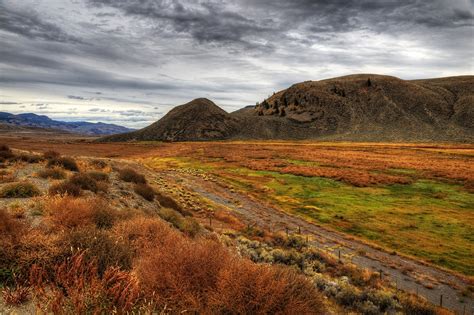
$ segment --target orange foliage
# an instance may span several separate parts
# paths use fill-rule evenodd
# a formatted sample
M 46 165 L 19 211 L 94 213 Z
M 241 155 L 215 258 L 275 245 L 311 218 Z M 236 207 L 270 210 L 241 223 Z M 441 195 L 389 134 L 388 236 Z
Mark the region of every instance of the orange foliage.
M 288 269 L 266 266 L 261 266 L 233 255 L 218 242 L 207 239 L 191 240 L 165 226 L 160 229 L 166 234 L 155 236 L 160 241 L 151 243 L 149 247 L 144 248 L 143 253 L 136 263 L 136 271 L 144 292 L 148 295 L 154 294 L 157 306 L 164 306 L 173 311 L 187 310 L 191 312 L 214 313 L 224 313 L 231 312 L 253 314 L 283 313 L 317 314 L 322 312 L 322 301 L 312 284 Z M 157 221 L 155 228 L 159 225 Z
M 122 271 L 117 268 L 108 268 L 101 278 L 99 275 L 96 262 L 85 260 L 85 252 L 79 252 L 55 267 L 54 277 L 48 282 L 45 269 L 37 265 L 32 266 L 30 273 L 30 282 L 34 289 L 39 308 L 48 313 L 60 314 L 67 312 L 78 314 L 98 314 L 115 312 L 119 314 L 130 312 L 140 298 L 138 282 L 135 276 L 128 272 Z

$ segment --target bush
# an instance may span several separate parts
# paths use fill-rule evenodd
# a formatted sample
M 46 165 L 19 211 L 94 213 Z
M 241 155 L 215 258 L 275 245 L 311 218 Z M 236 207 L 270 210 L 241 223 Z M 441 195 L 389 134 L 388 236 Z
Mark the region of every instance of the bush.
M 67 247 L 84 251 L 86 260 L 96 262 L 99 274 L 103 275 L 107 268 L 112 267 L 118 267 L 124 270 L 130 270 L 132 265 L 132 249 L 124 243 L 111 238 L 107 232 L 103 230 L 98 230 L 93 227 L 85 227 L 74 231 L 73 231 L 67 235 L 65 240 Z
M 85 173 L 96 181 L 101 182 L 106 182 L 109 180 L 109 176 L 107 173 L 95 171 L 92 171 Z
M 158 191 L 156 191 L 155 194 L 155 196 L 158 201 L 162 207 L 169 208 L 177 211 L 181 213 L 182 214 L 186 214 L 184 210 L 182 208 L 173 198 L 162 193 Z
M 101 276 L 98 272 L 97 263 L 88 261 L 84 252 L 80 252 L 54 267 L 55 278 L 47 279 L 46 275 L 49 270 L 37 265 L 33 266 L 30 271 L 30 277 L 41 313 L 66 314 L 108 314 L 117 313 L 121 314 L 136 313 L 132 310 L 138 302 L 140 297 L 138 283 L 136 277 L 130 273 L 116 268 L 108 268 Z
M 98 192 L 99 188 L 97 184 L 97 182 L 93 177 L 86 173 L 80 173 L 72 176 L 69 180 L 69 182 L 77 186 L 81 189 L 83 190 L 87 190 L 91 191 L 95 193 Z
M 49 189 L 49 194 L 52 195 L 65 195 L 77 197 L 80 196 L 81 192 L 81 188 L 75 184 L 72 183 L 68 181 L 63 181 L 63 182 L 52 185 Z
M 194 218 L 190 217 L 185 217 L 180 223 L 178 227 L 182 232 L 191 237 L 195 237 L 201 230 L 201 226 L 200 225 Z
M 153 201 L 155 197 L 155 191 L 152 187 L 147 184 L 135 184 L 134 189 L 135 193 L 136 193 L 141 196 L 146 200 L 149 201 Z
M 134 170 L 130 168 L 126 168 L 119 170 L 119 178 L 124 181 L 127 182 L 131 182 L 137 184 L 146 184 L 146 180 L 144 176 L 143 175 L 138 173 Z
M 39 190 L 34 184 L 26 182 L 21 182 L 19 183 L 15 183 L 9 184 L 3 187 L 3 188 L 0 192 L 0 196 L 4 198 L 25 198 L 37 196 L 41 194 Z
M 287 269 L 267 265 L 263 266 L 254 264 L 247 260 L 232 255 L 218 242 L 202 239 L 194 240 L 188 239 L 167 227 L 162 227 L 163 234 L 155 236 L 159 241 L 146 249 L 144 254 L 138 259 L 135 270 L 145 293 L 149 295 L 154 294 L 154 299 L 158 307 L 166 305 L 177 312 L 184 310 L 190 312 L 210 314 L 267 314 L 284 313 L 307 314 L 324 314 L 323 302 L 312 284 L 304 278 Z
M 57 197 L 47 201 L 45 206 L 49 221 L 52 226 L 62 230 L 69 230 L 81 227 L 90 226 L 94 225 L 99 228 L 108 228 L 112 227 L 115 220 L 118 215 L 116 211 L 108 207 L 104 200 L 96 198 L 73 198 L 68 196 L 66 197 Z
M 16 161 L 17 160 L 29 163 L 39 163 L 41 160 L 42 162 L 42 157 L 38 155 L 25 153 L 22 153 L 16 157 Z
M 7 160 L 12 158 L 15 156 L 12 151 L 9 147 L 9 146 L 3 144 L 1 145 L 0 146 L 0 159 L 3 160 Z
M 424 300 L 422 300 L 411 295 L 410 296 L 404 297 L 400 299 L 400 302 L 402 306 L 405 313 L 409 315 L 433 315 L 437 314 L 437 313 L 434 307 Z
M 67 170 L 73 171 L 75 172 L 79 171 L 78 165 L 77 164 L 74 159 L 73 159 L 69 157 L 60 157 L 56 158 L 52 158 L 48 160 L 47 167 L 61 167 Z
M 47 159 L 48 160 L 52 159 L 56 159 L 60 157 L 62 155 L 59 152 L 51 150 L 49 150 L 43 153 L 43 158 Z
M 51 169 L 45 169 L 38 172 L 38 176 L 42 178 L 49 179 L 47 178 L 54 179 L 62 179 L 66 178 L 66 173 L 62 170 L 57 168 L 53 168 Z

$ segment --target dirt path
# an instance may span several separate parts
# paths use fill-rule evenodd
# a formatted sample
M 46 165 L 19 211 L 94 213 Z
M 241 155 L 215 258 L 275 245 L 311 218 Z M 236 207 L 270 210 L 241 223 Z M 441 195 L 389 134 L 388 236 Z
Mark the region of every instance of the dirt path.
M 173 183 L 208 199 L 217 205 L 231 210 L 241 218 L 243 222 L 256 225 L 274 231 L 287 231 L 291 233 L 300 233 L 308 237 L 312 245 L 333 253 L 344 261 L 351 261 L 358 266 L 382 273 L 382 277 L 388 277 L 398 289 L 419 294 L 435 305 L 440 305 L 441 301 L 443 306 L 460 314 L 474 314 L 474 299 L 461 296 L 460 291 L 468 285 L 463 279 L 450 273 L 414 260 L 378 249 L 339 233 L 308 222 L 301 218 L 288 214 L 266 203 L 244 194 L 237 192 L 222 185 L 215 180 L 209 180 L 191 173 L 175 170 L 171 170 L 164 172 L 157 172 L 147 168 L 147 176 L 165 178 L 167 182 Z

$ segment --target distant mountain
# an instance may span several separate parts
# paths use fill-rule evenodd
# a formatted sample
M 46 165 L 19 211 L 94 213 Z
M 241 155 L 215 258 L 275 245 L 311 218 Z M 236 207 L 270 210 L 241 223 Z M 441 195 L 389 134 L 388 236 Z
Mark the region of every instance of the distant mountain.
M 366 141 L 451 141 L 474 142 L 474 76 L 464 76 L 434 79 L 406 81 L 395 77 L 370 74 L 359 74 L 318 81 L 308 81 L 296 84 L 273 95 L 255 106 L 249 106 L 229 114 L 207 99 L 197 99 L 184 105 L 178 106 L 161 119 L 150 126 L 134 132 L 102 138 L 106 141 L 148 140 L 192 141 L 199 140 L 245 139 L 304 139 Z
M 66 122 L 53 120 L 44 115 L 38 115 L 31 113 L 19 114 L 17 115 L 0 111 L 0 123 L 8 124 L 13 126 L 32 127 L 50 129 L 56 129 L 78 134 L 103 136 L 106 135 L 129 132 L 134 129 L 124 127 L 113 124 L 82 122 Z

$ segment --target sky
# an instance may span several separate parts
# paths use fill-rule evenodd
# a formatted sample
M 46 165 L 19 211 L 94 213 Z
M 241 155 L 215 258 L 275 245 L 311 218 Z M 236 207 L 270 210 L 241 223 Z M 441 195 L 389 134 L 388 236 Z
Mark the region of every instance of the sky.
M 363 0 L 353 1 L 331 0 L 198 0 L 194 1 L 144 0 L 0 0 L 0 111 L 15 113 L 30 112 L 47 115 L 54 119 L 69 121 L 101 121 L 136 128 L 143 127 L 159 119 L 173 107 L 199 97 L 207 97 L 229 112 L 262 100 L 273 93 L 301 81 L 322 79 L 357 73 L 373 73 L 391 75 L 404 79 L 412 79 L 474 74 L 474 0 Z

